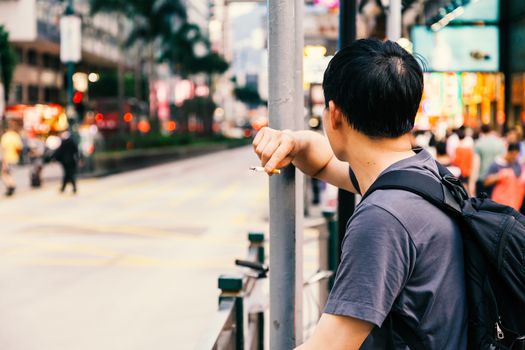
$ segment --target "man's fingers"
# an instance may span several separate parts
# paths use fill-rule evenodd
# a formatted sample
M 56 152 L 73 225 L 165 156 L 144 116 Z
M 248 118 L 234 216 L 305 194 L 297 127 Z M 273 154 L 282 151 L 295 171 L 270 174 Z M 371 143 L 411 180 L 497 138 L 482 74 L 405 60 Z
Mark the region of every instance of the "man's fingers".
M 292 147 L 289 142 L 285 142 L 280 144 L 278 148 L 273 153 L 271 157 L 268 161 L 264 166 L 267 173 L 270 173 L 280 165 L 285 166 L 289 164 L 284 162 L 287 158 L 292 158 L 288 156 L 291 153 Z
M 262 138 L 256 147 L 255 150 L 256 153 L 261 160 L 263 152 L 265 150 L 267 145 L 272 141 L 271 137 L 267 136 L 266 136 Z
M 287 166 L 293 161 L 293 157 L 292 156 L 288 156 L 278 164 L 276 168 L 279 169 L 280 169 Z
M 255 149 L 256 149 L 260 142 L 263 138 L 267 127 L 262 127 L 264 128 L 260 129 L 253 141 L 252 144 L 254 148 Z
M 265 145 L 264 149 L 261 153 L 260 160 L 261 158 L 261 165 L 265 167 L 266 164 L 270 159 L 273 155 L 276 150 L 279 146 L 279 140 L 273 139 L 272 139 Z

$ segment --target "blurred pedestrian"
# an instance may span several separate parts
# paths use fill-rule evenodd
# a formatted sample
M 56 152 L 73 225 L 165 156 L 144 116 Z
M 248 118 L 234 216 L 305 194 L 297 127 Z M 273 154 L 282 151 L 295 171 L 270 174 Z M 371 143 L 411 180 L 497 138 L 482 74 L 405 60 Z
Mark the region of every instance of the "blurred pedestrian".
M 447 130 L 446 135 L 446 142 L 447 154 L 452 158 L 450 159 L 454 159 L 456 149 L 459 143 L 459 141 L 458 130 L 454 129 L 455 130 Z
M 73 189 L 73 193 L 77 193 L 76 175 L 77 171 L 79 156 L 79 151 L 77 143 L 69 132 L 65 132 L 61 134 L 62 138 L 62 141 L 60 145 L 53 154 L 53 158 L 58 161 L 61 165 L 63 169 L 63 179 L 61 188 L 60 192 L 64 193 L 67 184 L 71 183 Z
M 44 162 L 45 153 L 46 149 L 45 142 L 37 136 L 36 136 L 34 132 L 28 132 L 28 152 L 29 160 L 31 165 L 30 178 L 30 185 L 35 188 L 40 187 L 42 182 L 41 178 Z
M 459 168 L 461 173 L 459 177 L 464 184 L 468 184 L 469 179 L 472 171 L 474 154 L 474 143 L 471 137 L 467 135 L 464 127 L 462 127 L 457 130 L 458 141 L 456 146 L 454 155 L 452 159 L 452 164 Z
M 518 144 L 520 148 L 520 152 L 519 159 L 520 163 L 524 163 L 525 161 L 525 144 L 523 141 L 522 131 L 521 127 L 512 127 L 514 128 L 510 128 L 506 135 L 505 139 L 507 143 L 507 144 L 516 143 Z
M 458 167 L 452 164 L 450 157 L 447 152 L 447 146 L 446 142 L 437 142 L 435 146 L 436 150 L 436 159 L 439 163 L 447 168 L 455 177 L 460 178 L 461 174 L 461 169 Z
M 491 194 L 491 198 L 496 202 L 513 207 L 517 210 L 521 209 L 525 193 L 525 188 L 523 180 L 522 168 L 518 161 L 519 157 L 519 143 L 512 143 L 508 145 L 507 151 L 504 156 L 499 157 L 490 165 L 484 181 L 485 188 L 493 187 Z
M 483 125 L 481 131 L 479 139 L 475 142 L 474 151 L 475 151 L 470 179 L 469 180 L 469 190 L 472 196 L 475 194 L 479 196 L 483 191 L 490 195 L 490 188 L 485 188 L 484 181 L 490 166 L 494 161 L 498 157 L 505 153 L 505 142 L 493 131 L 489 125 Z
M 11 196 L 14 194 L 16 187 L 16 183 L 12 175 L 12 167 L 20 162 L 20 155 L 22 151 L 23 145 L 21 138 L 16 129 L 16 124 L 11 121 L 8 124 L 8 130 L 1 136 L 0 142 L 2 153 L 2 180 L 6 188 L 5 196 Z

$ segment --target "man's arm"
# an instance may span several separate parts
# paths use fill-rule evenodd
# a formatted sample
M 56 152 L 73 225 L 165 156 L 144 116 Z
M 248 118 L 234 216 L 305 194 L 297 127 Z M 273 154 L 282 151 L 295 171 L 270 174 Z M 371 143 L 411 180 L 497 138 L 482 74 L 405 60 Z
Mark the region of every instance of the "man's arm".
M 328 314 L 323 314 L 316 328 L 314 333 L 311 338 L 296 350 L 316 350 L 320 349 L 333 350 L 358 350 L 366 338 L 371 331 L 373 327 L 371 323 L 350 317 L 340 316 Z
M 312 131 L 281 131 L 265 127 L 259 131 L 253 142 L 254 150 L 261 160 L 262 165 L 269 174 L 275 169 L 283 168 L 291 163 L 306 174 L 328 182 L 335 186 L 355 193 L 356 191 L 349 178 L 349 167 L 348 163 L 342 162 L 336 158 L 326 137 Z

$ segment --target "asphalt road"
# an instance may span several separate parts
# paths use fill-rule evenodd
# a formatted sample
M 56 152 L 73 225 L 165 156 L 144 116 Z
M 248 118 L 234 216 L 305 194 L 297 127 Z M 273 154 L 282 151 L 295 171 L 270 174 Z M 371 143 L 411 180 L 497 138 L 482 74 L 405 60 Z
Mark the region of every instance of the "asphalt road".
M 57 184 L 49 183 L 38 191 L 22 190 L 12 198 L 0 199 L 0 350 L 45 350 L 192 349 L 207 326 L 210 314 L 217 308 L 217 277 L 222 273 L 233 271 L 233 258 L 246 256 L 247 232 L 251 230 L 267 230 L 268 181 L 266 175 L 249 172 L 248 167 L 258 163 L 250 148 L 247 147 L 100 179 L 81 180 L 78 195 L 58 193 Z

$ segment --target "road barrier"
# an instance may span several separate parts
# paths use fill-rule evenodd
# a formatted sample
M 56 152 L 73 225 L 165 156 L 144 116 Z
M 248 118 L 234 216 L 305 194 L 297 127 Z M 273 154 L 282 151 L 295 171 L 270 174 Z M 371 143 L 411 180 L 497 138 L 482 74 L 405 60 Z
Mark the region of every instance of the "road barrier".
M 267 309 L 268 297 L 265 290 L 266 286 L 268 268 L 264 265 L 266 261 L 265 240 L 264 234 L 259 232 L 250 232 L 248 236 L 249 244 L 247 260 L 235 260 L 236 265 L 249 268 L 249 272 L 230 275 L 221 275 L 218 280 L 218 286 L 220 291 L 218 311 L 214 315 L 211 322 L 211 326 L 196 350 L 263 350 L 265 341 L 265 313 Z M 323 211 L 323 217 L 309 222 L 304 226 L 318 230 L 319 235 L 316 239 L 319 245 L 319 271 L 306 280 L 303 286 L 305 290 L 315 285 L 319 286 L 318 293 L 319 317 L 333 283 L 333 276 L 339 260 L 337 222 L 335 211 Z M 317 320 L 311 324 L 307 324 L 307 328 L 315 326 Z M 311 244 L 313 240 L 305 240 L 304 244 Z
M 339 248 L 338 222 L 337 220 L 335 211 L 331 210 L 323 210 L 323 216 L 326 220 L 328 232 L 328 270 L 335 272 L 339 263 L 339 257 L 340 255 Z M 335 279 L 335 273 L 330 279 L 328 289 L 331 290 Z
M 265 237 L 263 233 L 257 232 L 248 233 L 249 246 L 247 260 L 235 260 L 236 265 L 249 268 L 251 272 L 235 275 L 220 275 L 218 282 L 218 286 L 221 291 L 219 298 L 219 307 L 211 322 L 211 327 L 207 334 L 197 348 L 199 350 L 223 350 L 227 349 L 242 350 L 264 350 L 264 310 L 268 307 L 265 306 L 264 287 L 268 270 L 264 263 L 266 258 L 265 249 Z

